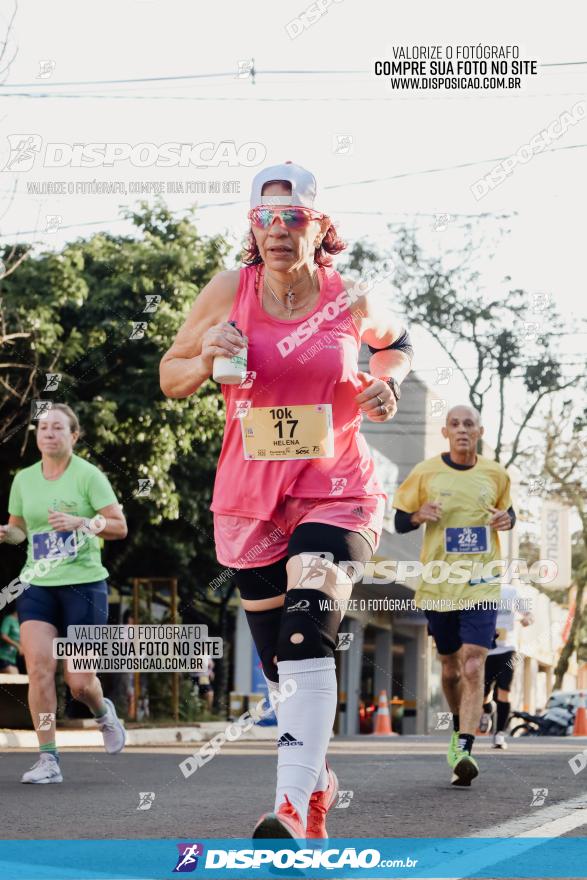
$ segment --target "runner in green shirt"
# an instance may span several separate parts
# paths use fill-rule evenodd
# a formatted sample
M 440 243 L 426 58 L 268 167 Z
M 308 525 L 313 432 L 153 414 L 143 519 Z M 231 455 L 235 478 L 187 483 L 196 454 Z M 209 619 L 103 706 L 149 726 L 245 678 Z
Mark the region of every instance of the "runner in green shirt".
M 55 741 L 55 717 L 57 702 L 55 683 L 56 661 L 53 657 L 53 638 L 67 635 L 67 626 L 106 624 L 108 613 L 107 571 L 101 562 L 100 540 L 123 539 L 127 533 L 125 517 L 107 478 L 97 467 L 74 454 L 73 449 L 80 435 L 80 426 L 75 414 L 66 404 L 54 404 L 37 422 L 36 440 L 42 459 L 17 473 L 12 484 L 9 501 L 9 523 L 0 527 L 0 543 L 19 543 L 28 539 L 27 559 L 16 591 L 21 640 L 29 679 L 29 705 L 41 752 L 40 759 L 22 776 L 22 783 L 61 783 L 62 777 Z M 106 752 L 121 752 L 125 742 L 125 732 L 111 701 L 104 698 L 99 680 L 94 672 L 70 672 L 65 664 L 64 676 L 74 698 L 86 703 L 102 730 Z
M 4 617 L 0 626 L 0 673 L 9 674 L 18 674 L 17 660 L 20 649 L 19 634 L 19 624 L 16 609 L 13 609 Z

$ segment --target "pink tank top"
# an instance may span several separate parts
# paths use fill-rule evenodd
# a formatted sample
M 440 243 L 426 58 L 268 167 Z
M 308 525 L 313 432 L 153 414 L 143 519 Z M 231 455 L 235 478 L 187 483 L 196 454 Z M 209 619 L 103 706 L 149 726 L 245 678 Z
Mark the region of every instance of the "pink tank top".
M 333 268 L 319 269 L 320 295 L 316 309 L 297 320 L 282 320 L 267 314 L 260 304 L 257 291 L 262 289 L 263 265 L 241 268 L 239 286 L 229 317 L 248 338 L 247 378 L 239 385 L 221 385 L 226 405 L 226 421 L 221 452 L 218 463 L 211 509 L 216 513 L 270 520 L 275 509 L 287 496 L 310 498 L 355 497 L 384 493 L 378 481 L 366 441 L 360 431 L 362 416 L 354 399 L 364 387 L 357 376 L 360 335 L 351 314 L 342 278 Z M 330 458 L 303 460 L 245 460 L 240 418 L 234 416 L 243 407 L 284 407 L 305 404 L 331 404 L 335 454 Z

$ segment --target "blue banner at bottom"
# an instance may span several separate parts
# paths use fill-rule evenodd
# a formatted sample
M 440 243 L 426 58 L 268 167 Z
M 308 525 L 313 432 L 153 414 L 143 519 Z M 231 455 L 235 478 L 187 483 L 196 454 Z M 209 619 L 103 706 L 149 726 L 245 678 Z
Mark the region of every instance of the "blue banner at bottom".
M 228 839 L 158 840 L 13 840 L 0 842 L 0 877 L 5 880 L 165 880 L 183 874 L 206 878 L 256 880 L 283 878 L 364 878 L 401 878 L 405 880 L 430 878 L 587 878 L 587 838 L 463 838 L 441 839 L 404 838 L 344 838 L 316 841 Z

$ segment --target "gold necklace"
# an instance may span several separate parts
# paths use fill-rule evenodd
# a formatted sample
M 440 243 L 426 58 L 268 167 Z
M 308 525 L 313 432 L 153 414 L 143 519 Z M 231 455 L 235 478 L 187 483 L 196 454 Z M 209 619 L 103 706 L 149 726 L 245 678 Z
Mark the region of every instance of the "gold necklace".
M 294 311 L 298 310 L 304 307 L 308 303 L 303 303 L 299 305 L 295 306 L 292 303 L 293 299 L 295 295 L 292 288 L 294 285 L 290 284 L 288 289 L 285 295 L 288 301 L 287 305 L 284 304 L 275 293 L 269 283 L 266 276 L 265 279 L 265 283 L 269 291 L 277 303 L 283 308 L 288 310 L 288 317 L 291 318 Z M 311 277 L 312 289 L 310 297 L 314 292 L 315 275 Z M 296 282 L 297 286 L 300 282 Z
M 297 286 L 305 281 L 307 279 L 303 276 L 295 282 L 288 282 L 289 286 L 290 291 L 293 287 Z M 266 277 L 273 279 L 273 277 L 269 272 L 267 269 L 265 271 Z

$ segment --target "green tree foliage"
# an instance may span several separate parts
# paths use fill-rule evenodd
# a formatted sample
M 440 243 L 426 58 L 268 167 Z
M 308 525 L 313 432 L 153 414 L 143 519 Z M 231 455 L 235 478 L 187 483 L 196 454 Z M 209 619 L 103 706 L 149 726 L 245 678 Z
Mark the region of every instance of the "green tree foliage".
M 34 255 L 25 248 L 2 255 L 7 267 L 22 257 L 19 267 L 0 280 L 2 336 L 0 419 L 5 431 L 0 437 L 1 502 L 6 522 L 7 498 L 13 473 L 39 459 L 31 421 L 31 401 L 38 399 L 66 402 L 77 412 L 84 432 L 75 451 L 104 470 L 112 482 L 129 522 L 129 536 L 124 542 L 105 542 L 104 557 L 114 583 L 123 584 L 132 576 L 178 576 L 182 617 L 220 626 L 231 584 L 212 594 L 207 584 L 218 574 L 209 507 L 224 423 L 223 404 L 218 385 L 210 380 L 196 396 L 183 400 L 167 400 L 159 389 L 158 366 L 199 291 L 223 266 L 228 247 L 222 237 L 200 237 L 191 216 L 179 220 L 160 202 L 126 213 L 136 228 L 136 235 L 120 237 L 103 233 L 68 243 L 62 250 Z M 23 550 L 7 547 L 0 557 L 2 584 L 18 573 Z M 47 372 L 62 375 L 57 390 L 45 390 Z M 139 492 L 139 480 L 153 481 L 147 495 Z
M 482 412 L 489 390 L 497 391 L 499 403 L 495 416 L 497 427 L 495 458 L 507 467 L 519 458 L 524 433 L 543 400 L 574 383 L 562 379 L 555 331 L 562 324 L 548 297 L 534 300 L 526 291 L 509 287 L 509 277 L 503 278 L 502 289 L 488 295 L 474 261 L 476 250 L 473 228 L 469 224 L 463 231 L 463 241 L 468 241 L 461 251 L 446 251 L 440 256 L 430 255 L 420 243 L 416 232 L 402 227 L 390 227 L 392 247 L 383 254 L 358 241 L 349 251 L 346 269 L 352 274 L 371 276 L 375 292 L 378 282 L 378 266 L 393 264 L 393 272 L 382 272 L 383 280 L 396 290 L 394 302 L 410 323 L 425 328 L 446 353 L 455 372 L 461 375 L 467 385 L 471 404 Z M 521 384 L 525 391 L 527 405 L 519 417 L 512 442 L 505 447 L 504 432 L 508 387 Z M 540 356 L 528 352 L 530 335 Z

